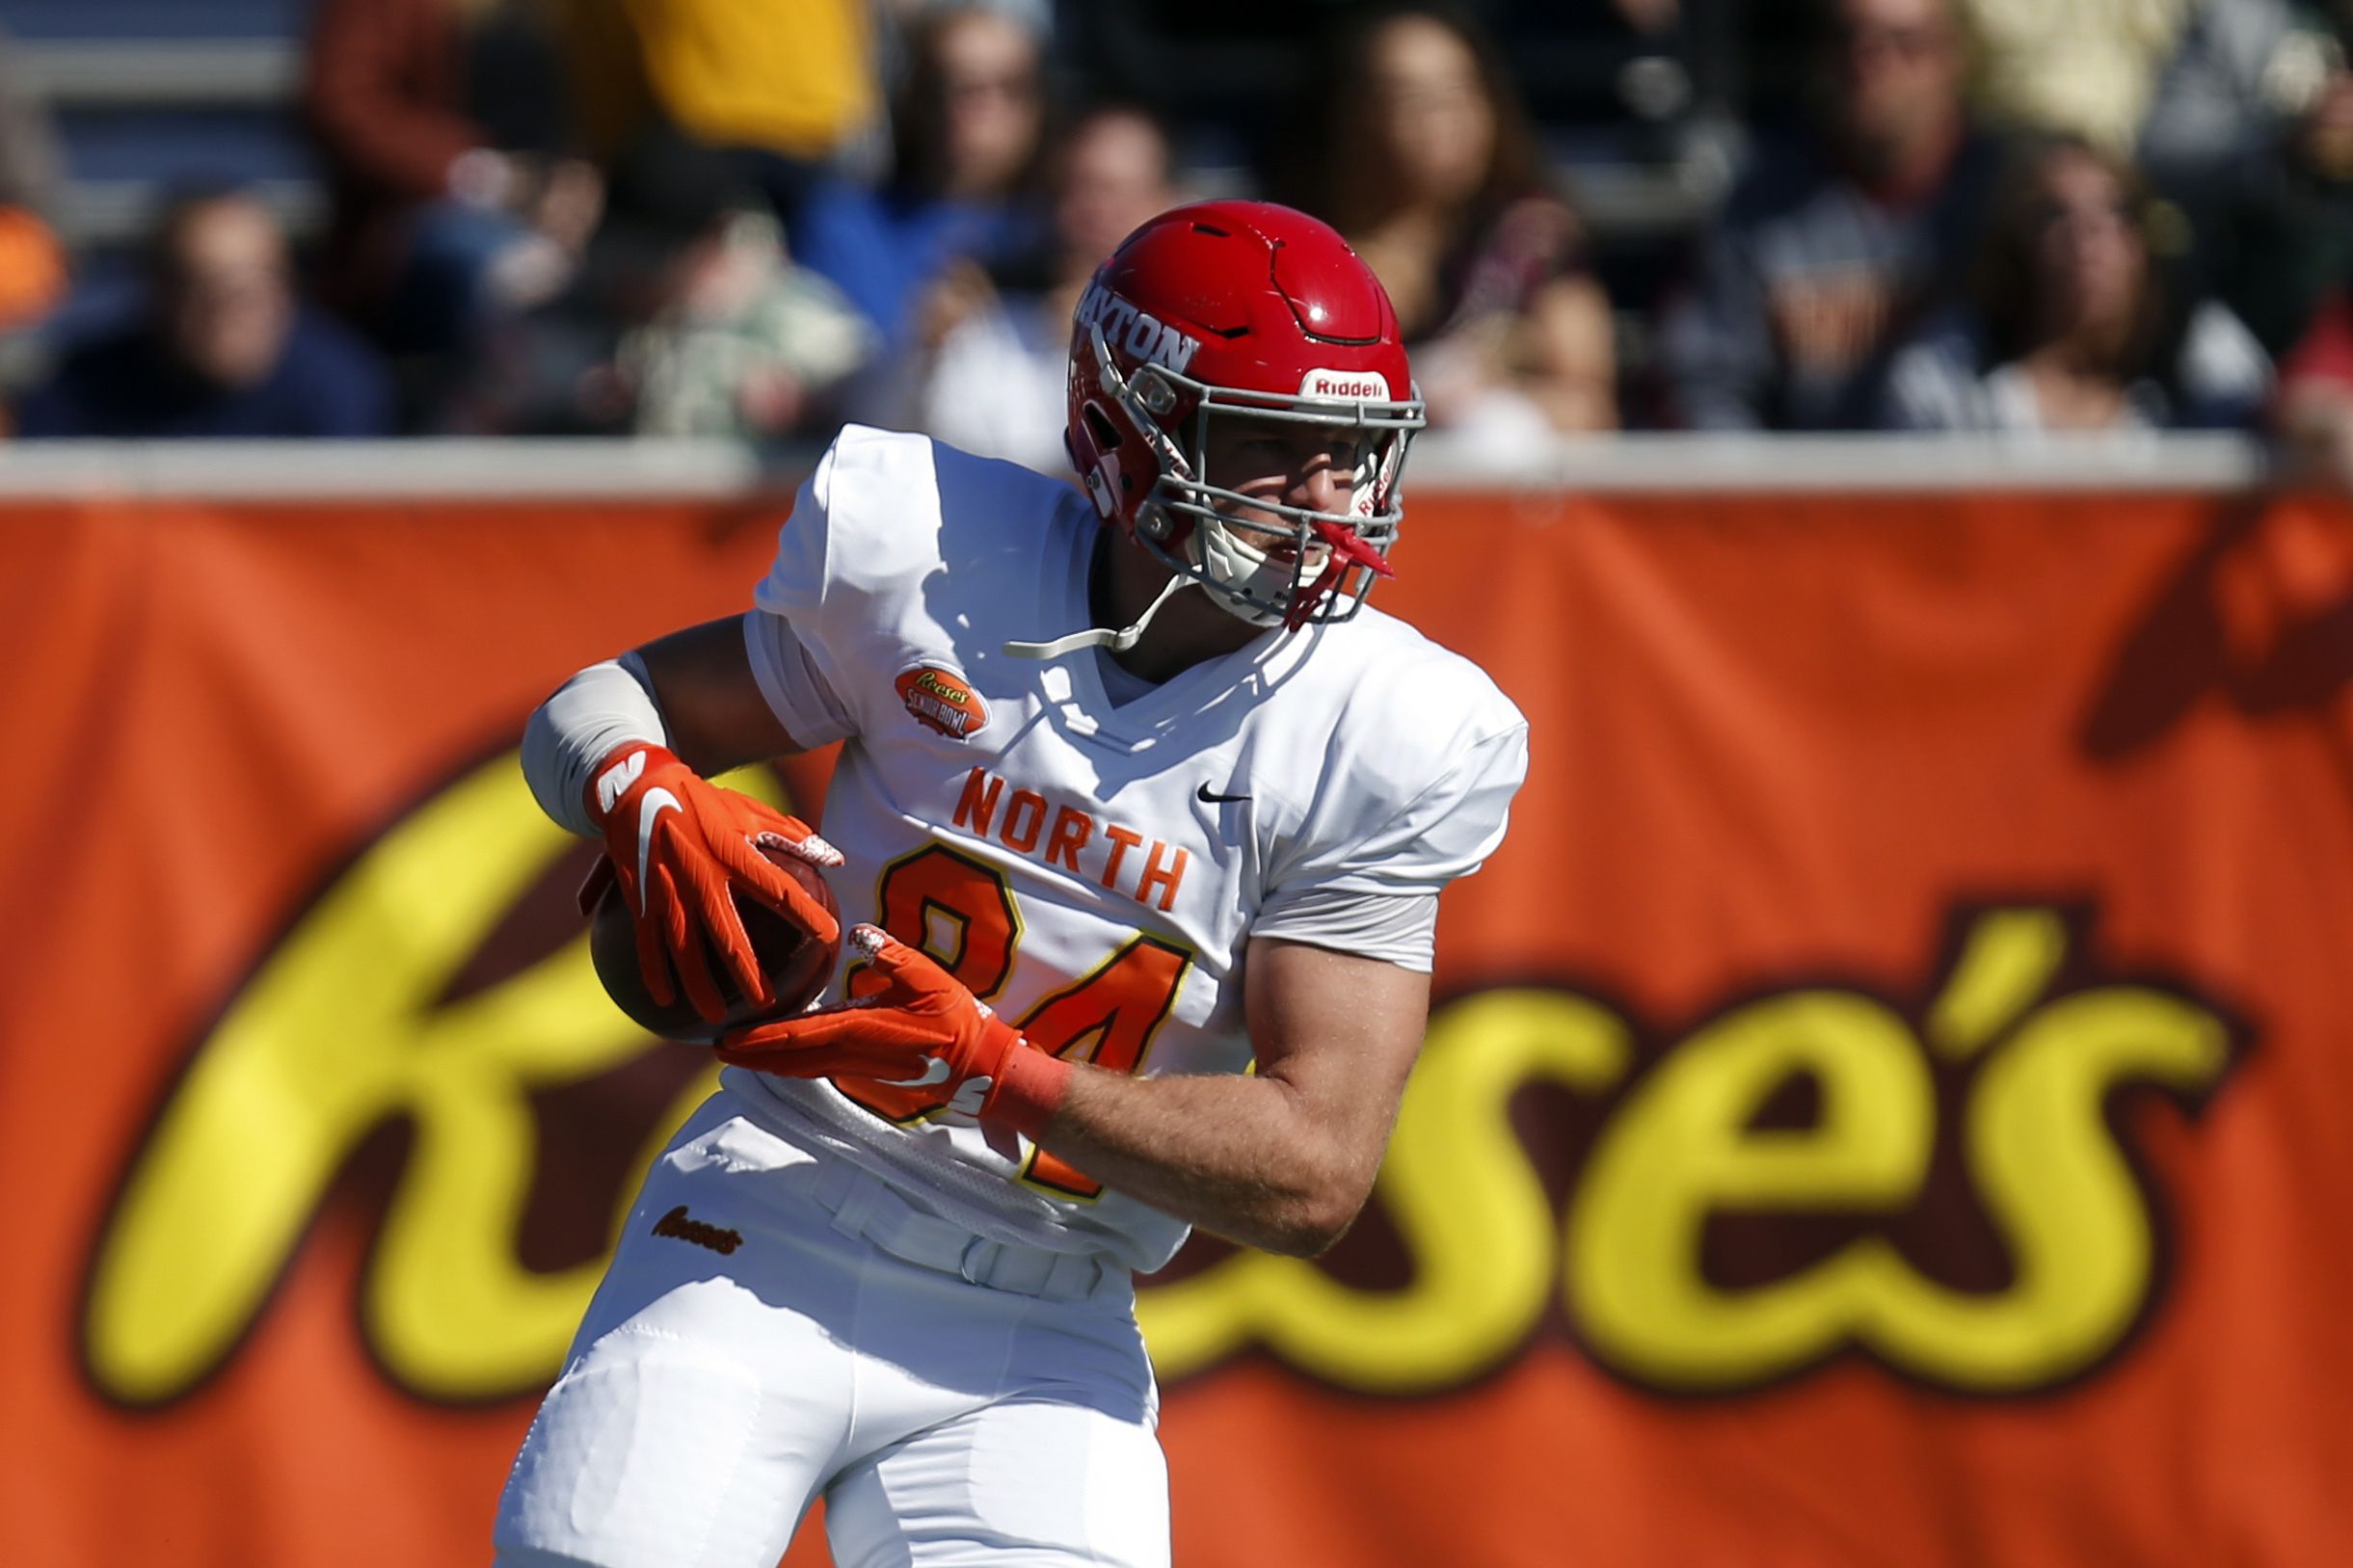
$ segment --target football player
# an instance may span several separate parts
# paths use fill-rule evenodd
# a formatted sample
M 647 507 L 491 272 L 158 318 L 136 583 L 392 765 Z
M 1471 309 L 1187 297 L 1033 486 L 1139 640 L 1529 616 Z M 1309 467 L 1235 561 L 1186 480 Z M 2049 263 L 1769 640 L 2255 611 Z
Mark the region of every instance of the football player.
M 1194 1224 L 1254 1246 L 1308 1257 L 1331 1245 L 1365 1204 L 1423 1033 L 1438 891 L 1494 850 L 1525 767 L 1525 721 L 1480 670 L 1364 603 L 1397 535 L 1405 447 L 1422 421 L 1390 302 L 1369 270 L 1324 224 L 1275 205 L 1222 200 L 1178 208 L 1144 225 L 1103 266 L 1075 311 L 1067 440 L 1084 491 L 908 435 L 845 429 L 799 494 L 749 614 L 684 630 L 576 676 L 532 717 L 523 764 L 550 816 L 604 842 L 638 917 L 648 985 L 720 1012 L 705 941 L 749 992 L 762 983 L 727 894 L 734 884 L 831 939 L 833 919 L 753 850 L 763 839 L 827 867 L 852 929 L 831 1006 L 722 1036 L 723 1082 L 650 1172 L 607 1274 L 513 1468 L 495 1528 L 501 1564 L 770 1568 L 819 1494 L 837 1563 L 1166 1563 L 1168 1514 L 1153 1377 L 1135 1323 L 1132 1275 L 1164 1264 Z M 705 778 L 741 762 L 841 740 L 823 838 Z

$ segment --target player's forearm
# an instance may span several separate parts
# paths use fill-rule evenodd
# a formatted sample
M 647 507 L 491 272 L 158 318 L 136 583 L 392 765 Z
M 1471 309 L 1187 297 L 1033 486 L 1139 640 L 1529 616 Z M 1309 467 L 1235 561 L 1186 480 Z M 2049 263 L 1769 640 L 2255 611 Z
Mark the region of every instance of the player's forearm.
M 1380 1147 L 1353 1152 L 1318 1126 L 1291 1086 L 1277 1078 L 1249 1076 L 1178 1076 L 1144 1080 L 1083 1066 L 1073 1074 L 1066 1096 L 1037 1141 L 1096 1180 L 1208 1231 L 1271 1252 L 1312 1257 L 1335 1243 L 1361 1209 L 1377 1168 Z
M 534 711 L 526 726 L 521 751 L 522 771 L 541 808 L 560 825 L 590 838 L 600 832 L 587 813 L 584 787 L 598 765 L 619 746 L 634 740 L 665 746 L 704 776 L 801 749 L 776 719 L 750 670 L 742 617 L 730 617 L 690 627 L 578 672 Z
M 619 746 L 634 741 L 667 745 L 669 737 L 662 714 L 653 700 L 643 664 L 632 654 L 588 667 L 576 674 L 533 712 L 526 726 L 521 752 L 522 773 L 544 811 L 558 824 L 582 837 L 597 837 L 601 830 L 588 812 L 585 787 L 598 763 Z

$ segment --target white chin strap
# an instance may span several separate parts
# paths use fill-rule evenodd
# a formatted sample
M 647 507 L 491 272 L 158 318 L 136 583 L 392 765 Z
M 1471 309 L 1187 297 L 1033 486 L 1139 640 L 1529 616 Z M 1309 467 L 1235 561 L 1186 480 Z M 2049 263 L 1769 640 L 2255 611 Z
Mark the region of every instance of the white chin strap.
M 1116 653 L 1127 651 L 1135 646 L 1157 612 L 1176 593 L 1192 580 L 1180 574 L 1172 574 L 1163 588 L 1134 624 L 1122 629 L 1091 628 L 1048 641 L 1035 643 L 1009 641 L 1003 646 L 1007 655 L 1029 659 L 1050 660 L 1086 647 L 1102 646 Z
M 1265 552 L 1245 543 L 1220 522 L 1204 518 L 1195 526 L 1196 554 L 1205 574 L 1202 587 L 1227 611 L 1247 624 L 1263 628 L 1282 625 L 1286 618 L 1284 610 L 1275 606 L 1289 604 L 1301 579 L 1299 569 L 1275 562 Z

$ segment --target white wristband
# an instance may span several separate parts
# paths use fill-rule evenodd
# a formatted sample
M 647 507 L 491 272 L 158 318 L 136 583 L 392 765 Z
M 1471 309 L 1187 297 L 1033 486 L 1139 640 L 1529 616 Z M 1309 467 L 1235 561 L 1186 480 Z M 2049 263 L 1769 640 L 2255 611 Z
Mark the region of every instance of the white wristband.
M 535 710 L 526 725 L 521 747 L 521 769 L 539 806 L 554 822 L 584 837 L 602 837 L 587 811 L 586 792 L 593 767 L 615 749 L 632 740 L 668 745 L 668 731 L 653 696 L 651 677 L 639 655 L 633 651 L 618 659 L 601 662 L 578 672 Z

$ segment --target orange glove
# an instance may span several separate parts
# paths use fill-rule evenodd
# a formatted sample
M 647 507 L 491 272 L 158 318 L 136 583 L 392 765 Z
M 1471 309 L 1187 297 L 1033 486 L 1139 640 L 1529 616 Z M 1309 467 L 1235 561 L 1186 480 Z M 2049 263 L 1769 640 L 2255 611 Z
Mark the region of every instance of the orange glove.
M 724 1034 L 716 1052 L 725 1061 L 786 1077 L 868 1077 L 899 1088 L 936 1089 L 948 1095 L 949 1107 L 975 1118 L 997 1121 L 1036 1139 L 1067 1094 L 1072 1065 L 1033 1047 L 929 957 L 869 923 L 853 926 L 849 941 L 870 960 L 879 981 L 855 999 L 833 1007 Z
M 838 921 L 755 846 L 773 844 L 819 866 L 840 866 L 843 858 L 805 824 L 745 795 L 712 784 L 661 746 L 635 741 L 613 751 L 597 766 L 588 789 L 587 810 L 605 837 L 610 864 L 634 917 L 639 964 L 654 1000 L 667 1006 L 674 998 L 672 965 L 698 1015 L 716 1023 L 727 1011 L 708 966 L 701 937 L 707 935 L 743 995 L 762 1003 L 774 1000 L 731 895 L 731 885 L 741 886 L 748 894 L 829 944 L 839 938 Z

